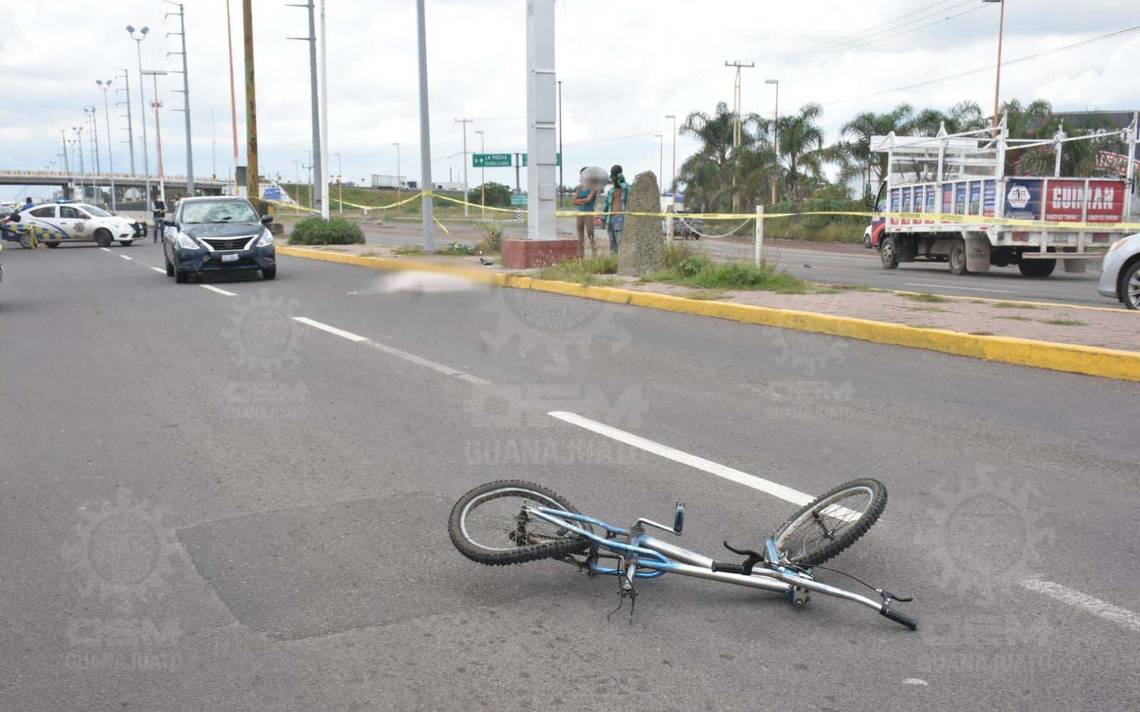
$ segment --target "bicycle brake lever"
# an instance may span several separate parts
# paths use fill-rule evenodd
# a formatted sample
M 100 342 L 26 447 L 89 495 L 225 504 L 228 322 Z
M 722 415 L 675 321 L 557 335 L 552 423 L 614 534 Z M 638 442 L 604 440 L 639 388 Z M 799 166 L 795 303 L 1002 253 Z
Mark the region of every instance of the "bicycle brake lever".
M 763 557 L 757 552 L 750 550 L 737 549 L 731 546 L 726 540 L 722 542 L 724 547 L 731 552 L 743 556 L 754 557 L 759 560 L 763 561 Z
M 880 595 L 886 600 L 892 600 L 900 602 L 910 602 L 914 600 L 912 595 L 904 595 L 895 594 L 885 590 L 879 590 Z

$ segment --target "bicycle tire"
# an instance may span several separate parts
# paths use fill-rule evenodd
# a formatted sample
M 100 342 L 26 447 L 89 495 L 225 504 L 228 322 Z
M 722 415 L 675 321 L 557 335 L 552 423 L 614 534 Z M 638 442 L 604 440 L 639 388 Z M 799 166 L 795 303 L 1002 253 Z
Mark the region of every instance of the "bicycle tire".
M 887 491 L 885 485 L 875 479 L 865 478 L 844 483 L 821 495 L 791 516 L 772 536 L 781 555 L 788 562 L 805 567 L 821 564 L 845 550 L 866 533 L 884 511 L 887 501 Z M 822 524 L 820 513 L 837 504 L 841 500 L 860 494 L 869 495 L 868 503 L 853 521 L 843 521 L 844 526 L 837 536 L 830 536 Z M 805 524 L 810 524 L 824 534 L 823 541 L 813 537 L 807 542 L 793 546 L 794 538 Z M 853 510 L 843 506 L 841 517 L 848 518 Z
M 499 498 L 511 496 L 531 500 L 540 505 L 577 513 L 577 509 L 567 500 L 546 487 L 521 480 L 502 480 L 481 485 L 464 494 L 452 508 L 449 518 L 449 535 L 453 544 L 460 553 L 470 560 L 486 565 L 501 566 L 552 558 L 560 558 L 585 552 L 589 547 L 589 540 L 562 529 L 563 536 L 537 543 L 517 544 L 504 548 L 496 548 L 483 545 L 473 539 L 467 528 L 468 519 L 478 507 Z M 516 533 L 510 532 L 506 538 L 512 538 Z M 551 524 L 543 522 L 545 526 L 553 528 Z

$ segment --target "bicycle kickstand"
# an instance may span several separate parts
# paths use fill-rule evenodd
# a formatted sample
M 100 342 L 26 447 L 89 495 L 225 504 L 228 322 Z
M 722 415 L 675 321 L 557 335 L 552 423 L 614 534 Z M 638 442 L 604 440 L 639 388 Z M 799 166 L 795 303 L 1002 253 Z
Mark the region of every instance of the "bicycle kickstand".
M 626 560 L 623 558 L 620 563 L 620 568 L 622 572 L 619 578 L 619 605 L 607 615 L 607 621 L 609 621 L 613 614 L 621 610 L 624 605 L 625 598 L 630 598 L 629 625 L 633 624 L 634 615 L 637 592 L 633 584 L 636 571 L 636 563 L 630 564 L 626 564 Z

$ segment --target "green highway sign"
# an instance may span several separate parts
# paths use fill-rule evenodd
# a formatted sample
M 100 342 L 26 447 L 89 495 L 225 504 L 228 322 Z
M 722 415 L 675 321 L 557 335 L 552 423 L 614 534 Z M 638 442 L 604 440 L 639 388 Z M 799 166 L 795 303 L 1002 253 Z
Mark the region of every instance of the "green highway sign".
M 528 162 L 528 154 L 524 153 L 522 155 L 522 166 L 527 168 Z M 561 166 L 562 160 L 561 154 L 560 152 L 556 154 L 556 165 Z
M 478 168 L 482 168 L 513 167 L 513 161 L 511 153 L 473 153 L 473 167 Z
M 514 206 L 526 207 L 528 204 L 528 198 L 527 194 L 523 193 L 515 193 L 511 195 L 511 205 Z

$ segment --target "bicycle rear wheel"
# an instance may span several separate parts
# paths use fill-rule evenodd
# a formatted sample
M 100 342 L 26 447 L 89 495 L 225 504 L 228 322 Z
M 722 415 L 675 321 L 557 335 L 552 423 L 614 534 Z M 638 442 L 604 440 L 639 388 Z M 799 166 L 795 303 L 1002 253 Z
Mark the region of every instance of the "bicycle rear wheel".
M 875 523 L 885 508 L 887 497 L 886 486 L 876 480 L 867 478 L 845 483 L 825 493 L 801 509 L 772 535 L 782 559 L 793 564 L 808 566 L 820 564 L 837 555 L 856 541 Z
M 559 558 L 585 552 L 590 545 L 587 539 L 571 531 L 526 513 L 524 507 L 544 507 L 578 513 L 572 504 L 551 490 L 526 481 L 504 480 L 481 485 L 464 494 L 453 507 L 449 519 L 449 534 L 454 546 L 466 557 L 481 564 L 498 566 L 551 558 Z

